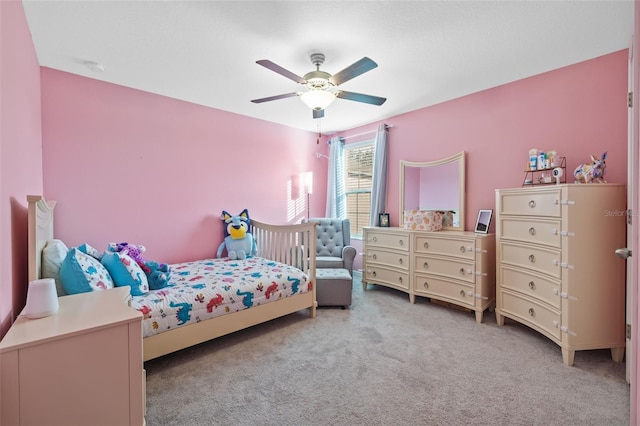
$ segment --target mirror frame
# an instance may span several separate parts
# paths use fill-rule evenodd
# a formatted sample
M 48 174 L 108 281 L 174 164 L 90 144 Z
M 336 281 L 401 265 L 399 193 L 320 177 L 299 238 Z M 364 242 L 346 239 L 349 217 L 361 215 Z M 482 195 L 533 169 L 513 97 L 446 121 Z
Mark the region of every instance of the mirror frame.
M 400 160 L 400 169 L 399 214 L 399 226 L 403 228 L 404 222 L 405 180 L 405 167 L 429 167 L 436 166 L 458 161 L 459 191 L 459 201 L 458 216 L 459 214 L 458 226 L 443 226 L 443 229 L 452 230 L 464 231 L 465 227 L 465 150 L 451 156 L 437 160 L 425 162 L 415 162 Z

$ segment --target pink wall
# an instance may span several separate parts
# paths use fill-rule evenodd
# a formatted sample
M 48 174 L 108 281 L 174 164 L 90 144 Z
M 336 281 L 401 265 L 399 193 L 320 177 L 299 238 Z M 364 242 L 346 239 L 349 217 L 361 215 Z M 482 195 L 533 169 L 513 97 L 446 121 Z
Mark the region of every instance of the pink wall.
M 556 149 L 559 154 L 567 157 L 567 171 L 570 176 L 578 164 L 589 160 L 591 154 L 598 156 L 608 150 L 606 178 L 609 182 L 626 183 L 627 163 L 627 109 L 626 104 L 628 65 L 628 49 L 429 107 L 390 118 L 383 122 L 393 126 L 389 131 L 389 158 L 387 196 L 387 206 L 392 226 L 398 226 L 400 160 L 417 161 L 431 161 L 450 156 L 462 150 L 466 151 L 466 211 L 465 230 L 473 230 L 479 209 L 495 209 L 495 188 L 521 187 L 529 148 L 535 148 L 546 151 Z M 346 136 L 374 129 L 378 123 L 373 123 L 340 134 Z M 356 267 L 361 268 L 361 260 L 359 255 L 356 260 Z M 492 223 L 489 232 L 494 232 L 496 224 Z M 361 244 L 356 241 L 357 248 L 361 252 Z
M 146 245 L 146 258 L 170 263 L 214 256 L 223 238 L 220 216 L 222 209 L 234 214 L 246 208 L 254 219 L 274 223 L 293 223 L 307 217 L 306 194 L 291 189 L 291 183 L 302 173 L 312 171 L 314 186 L 311 217 L 322 215 L 324 211 L 326 163 L 318 160 L 314 154 L 325 147 L 316 145 L 316 134 L 275 124 L 50 69 L 42 68 L 42 85 L 44 190 L 46 197 L 57 201 L 55 223 L 57 235 L 72 247 L 86 242 L 102 250 L 108 241 L 124 241 Z
M 0 104 L 0 339 L 4 335 L 24 304 L 28 278 L 27 233 L 27 195 L 41 193 L 43 188 L 42 173 L 42 152 L 39 67 L 21 1 L 0 1 L 0 85 L 1 91 Z

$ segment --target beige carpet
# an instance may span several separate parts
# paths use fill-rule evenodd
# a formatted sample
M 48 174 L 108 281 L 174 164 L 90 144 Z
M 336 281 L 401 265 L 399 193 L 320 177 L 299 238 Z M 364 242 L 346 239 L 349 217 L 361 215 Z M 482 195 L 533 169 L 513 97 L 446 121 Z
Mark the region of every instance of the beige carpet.
M 608 350 L 576 352 L 574 367 L 564 367 L 559 347 L 538 333 L 507 319 L 505 327 L 497 327 L 494 314 L 485 312 L 484 324 L 477 324 L 473 314 L 431 303 L 422 297 L 412 306 L 407 294 L 373 285 L 364 293 L 356 276 L 351 309 L 319 308 L 317 319 L 310 319 L 306 310 L 145 363 L 147 374 L 147 425 L 535 425 L 629 425 L 629 387 L 625 381 L 625 366 L 612 361 Z

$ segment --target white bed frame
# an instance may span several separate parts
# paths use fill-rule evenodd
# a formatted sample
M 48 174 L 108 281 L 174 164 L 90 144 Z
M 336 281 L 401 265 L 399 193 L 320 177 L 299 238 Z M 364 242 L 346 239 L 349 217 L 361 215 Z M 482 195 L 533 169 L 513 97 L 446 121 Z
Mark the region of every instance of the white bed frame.
M 315 274 L 315 223 L 309 223 L 294 225 L 271 225 L 262 223 L 251 219 L 251 231 L 258 244 L 259 256 L 297 267 L 307 273 L 313 283 L 312 291 L 288 297 L 272 302 L 160 333 L 143 339 L 143 357 L 145 361 L 237 331 L 286 315 L 309 308 L 311 318 L 315 318 L 317 309 Z M 28 195 L 29 205 L 29 281 L 41 278 L 41 263 L 42 251 L 47 241 L 54 238 L 53 221 L 54 201 L 47 201 L 40 195 Z

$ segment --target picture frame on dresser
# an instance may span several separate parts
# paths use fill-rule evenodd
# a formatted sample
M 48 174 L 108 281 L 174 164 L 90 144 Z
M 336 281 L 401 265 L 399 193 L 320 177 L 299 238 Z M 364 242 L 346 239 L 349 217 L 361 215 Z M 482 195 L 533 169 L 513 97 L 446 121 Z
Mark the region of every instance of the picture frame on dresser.
M 390 227 L 390 218 L 389 213 L 380 213 L 379 216 L 379 226 L 382 227 Z
M 479 211 L 476 223 L 474 230 L 475 233 L 487 234 L 489 230 L 491 220 L 493 212 L 493 210 L 489 209 L 481 209 Z

